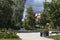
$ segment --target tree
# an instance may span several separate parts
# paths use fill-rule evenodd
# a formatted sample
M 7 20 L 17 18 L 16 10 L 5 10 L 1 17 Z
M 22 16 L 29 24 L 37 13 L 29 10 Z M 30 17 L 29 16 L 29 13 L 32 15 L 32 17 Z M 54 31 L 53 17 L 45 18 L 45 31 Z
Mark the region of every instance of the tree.
M 12 22 L 13 21 L 15 26 L 18 27 L 21 27 L 22 25 L 22 21 L 24 8 L 24 3 L 25 5 L 26 0 L 13 0 L 15 4 L 13 7 L 14 12 L 13 10 Z M 20 29 L 21 28 L 19 28 L 19 29 Z
M 57 1 L 47 2 L 45 2 L 44 7 L 44 15 L 45 13 L 47 17 L 46 17 L 49 22 L 48 22 L 50 25 L 50 27 L 57 28 L 55 27 L 60 26 L 60 20 L 59 22 L 60 18 L 60 1 L 58 0 Z
M 0 1 L 0 27 L 2 27 L 3 29 L 3 27 L 8 29 L 9 28 L 16 29 L 20 29 L 21 24 L 22 24 L 21 20 L 23 15 L 24 8 L 24 4 L 26 1 L 27 0 L 21 1 L 23 0 L 4 0 Z
M 0 2 L 0 28 L 8 28 L 6 29 L 10 28 L 11 24 L 11 17 L 13 13 L 12 7 L 13 3 L 13 1 L 11 0 L 4 0 Z
M 33 29 L 35 25 L 35 14 L 32 9 L 32 7 L 28 7 L 30 8 L 27 8 L 27 13 L 26 18 L 24 23 L 24 27 L 27 29 Z
M 47 19 L 46 21 L 46 16 L 43 12 L 40 16 L 42 16 L 38 19 L 37 23 L 39 26 L 44 26 L 43 29 L 46 25 Z M 41 27 L 41 28 L 42 28 L 43 27 Z

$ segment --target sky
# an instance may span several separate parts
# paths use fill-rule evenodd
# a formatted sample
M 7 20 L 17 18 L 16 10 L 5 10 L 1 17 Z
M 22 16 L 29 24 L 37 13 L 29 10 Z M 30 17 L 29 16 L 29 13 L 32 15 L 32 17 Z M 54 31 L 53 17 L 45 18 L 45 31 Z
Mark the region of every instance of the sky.
M 25 4 L 24 12 L 23 17 L 24 19 L 26 14 L 27 9 L 25 9 L 31 6 L 32 7 L 34 12 L 42 12 L 44 8 L 43 2 L 45 2 L 45 0 L 27 0 Z M 47 0 L 47 2 L 51 2 L 51 0 Z

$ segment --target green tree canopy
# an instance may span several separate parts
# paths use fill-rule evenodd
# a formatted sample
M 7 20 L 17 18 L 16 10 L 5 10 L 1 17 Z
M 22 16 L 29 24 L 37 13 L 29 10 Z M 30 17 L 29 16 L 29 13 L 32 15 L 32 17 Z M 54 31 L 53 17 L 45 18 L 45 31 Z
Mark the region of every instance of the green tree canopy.
M 26 18 L 24 23 L 24 27 L 27 29 L 33 29 L 35 25 L 35 14 L 32 9 L 32 7 L 28 7 L 30 8 L 27 8 L 27 13 Z
M 13 3 L 13 1 L 11 0 L 4 0 L 0 2 L 0 27 L 3 28 L 4 27 L 5 28 L 9 28 L 11 25 L 11 17 L 13 13 L 12 7 Z
M 51 25 L 49 26 L 56 28 L 54 27 L 60 26 L 60 20 L 59 22 L 60 18 L 60 1 L 58 0 L 57 1 L 47 2 L 44 3 L 44 15 L 45 13 L 47 17 L 46 17 L 49 22 L 47 22 Z
M 24 9 L 24 5 L 26 1 L 27 0 L 13 0 L 15 4 L 13 7 L 13 11 L 12 20 L 13 21 L 15 26 L 17 27 L 21 27 L 22 25 L 22 21 Z

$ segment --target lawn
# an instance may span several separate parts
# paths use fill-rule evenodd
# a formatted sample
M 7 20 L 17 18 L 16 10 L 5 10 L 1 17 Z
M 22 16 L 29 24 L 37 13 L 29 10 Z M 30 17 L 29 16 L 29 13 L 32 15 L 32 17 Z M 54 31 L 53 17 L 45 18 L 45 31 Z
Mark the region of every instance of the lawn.
M 51 38 L 55 40 L 60 40 L 60 36 L 58 35 L 56 36 L 48 36 L 48 38 Z
M 19 39 L 0 39 L 1 40 L 21 40 Z

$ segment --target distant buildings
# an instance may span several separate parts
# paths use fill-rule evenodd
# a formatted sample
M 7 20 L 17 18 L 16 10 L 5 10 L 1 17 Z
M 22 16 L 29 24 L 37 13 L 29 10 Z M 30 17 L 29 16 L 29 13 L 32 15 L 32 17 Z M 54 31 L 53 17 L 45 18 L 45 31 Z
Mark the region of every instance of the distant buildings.
M 37 22 L 39 18 L 40 19 L 42 15 L 42 12 L 37 12 L 36 14 L 35 12 L 35 18 Z M 25 16 L 25 20 L 26 18 L 27 13 Z
M 39 12 L 35 14 L 36 21 L 38 21 L 41 17 L 42 12 Z

